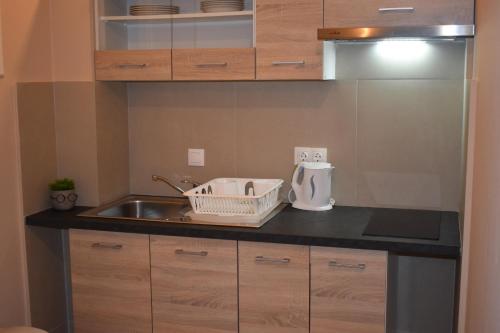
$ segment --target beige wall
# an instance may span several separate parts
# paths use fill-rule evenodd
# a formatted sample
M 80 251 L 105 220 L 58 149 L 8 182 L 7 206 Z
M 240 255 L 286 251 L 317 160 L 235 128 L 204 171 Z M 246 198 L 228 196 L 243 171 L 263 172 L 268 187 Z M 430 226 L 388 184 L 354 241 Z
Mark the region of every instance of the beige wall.
M 21 215 L 21 192 L 18 144 L 18 134 L 16 84 L 19 81 L 31 82 L 36 81 L 46 82 L 51 80 L 52 71 L 51 64 L 50 40 L 49 5 L 48 1 L 40 0 L 32 0 L 16 1 L 0 0 L 2 18 L 3 44 L 5 67 L 5 76 L 0 79 L 0 156 L 2 157 L 0 165 L 0 199 L 0 209 L 2 213 L 0 220 L 0 266 L 2 270 L 0 277 L 0 326 L 22 324 L 28 322 L 26 270 L 25 264 L 23 223 Z
M 53 80 L 57 82 L 64 81 L 93 81 L 93 52 L 94 48 L 93 27 L 93 0 L 50 0 L 51 11 L 50 22 L 52 31 L 53 65 Z
M 2 159 L 0 166 L 0 187 L 6 190 L 0 194 L 0 207 L 2 214 L 0 221 L 0 266 L 2 270 L 0 277 L 0 326 L 17 325 L 29 322 L 24 236 L 24 222 L 22 218 L 22 197 L 26 214 L 47 207 L 46 190 L 47 182 L 56 176 L 54 125 L 49 122 L 55 119 L 55 107 L 49 103 L 56 96 L 62 96 L 56 105 L 63 106 L 65 94 L 64 86 L 54 90 L 50 81 L 86 81 L 88 86 L 93 79 L 92 68 L 93 32 L 91 0 L 68 1 L 54 0 L 32 0 L 14 1 L 0 0 L 2 17 L 3 45 L 5 68 L 5 76 L 0 79 L 0 155 Z M 40 290 L 33 290 L 38 299 L 44 299 Z M 21 165 L 24 185 L 21 191 Z M 97 182 L 95 197 L 88 198 L 98 200 Z M 87 90 L 83 89 L 76 94 L 80 96 Z M 77 149 L 73 148 L 74 156 L 78 156 Z M 97 181 L 97 166 L 94 175 Z M 22 82 L 17 90 L 17 82 Z
M 125 83 L 97 83 L 95 88 L 96 98 L 96 103 L 97 147 L 99 203 L 108 202 L 125 195 L 129 193 L 129 158 L 128 135 L 127 91 Z
M 463 248 L 469 258 L 469 270 L 467 295 L 468 299 L 465 329 L 464 333 L 488 333 L 500 331 L 500 321 L 498 317 L 500 310 L 500 288 L 498 283 L 500 274 L 500 225 L 499 221 L 500 211 L 500 149 L 498 143 L 500 139 L 500 96 L 497 91 L 500 84 L 500 66 L 498 62 L 500 58 L 500 45 L 497 34 L 500 28 L 498 17 L 500 10 L 500 2 L 493 0 L 477 0 L 477 19 L 478 33 L 476 43 L 477 48 L 476 57 L 477 95 L 473 178 L 472 197 L 470 247 Z
M 50 200 L 48 194 L 48 184 L 54 180 L 57 176 L 56 136 L 54 106 L 54 91 L 52 82 L 43 83 L 18 83 L 18 113 L 19 123 L 20 145 L 24 214 L 27 215 L 35 213 L 50 207 Z
M 93 81 L 93 52 L 94 48 L 93 27 L 93 0 L 50 0 L 50 11 L 53 57 L 53 74 L 55 97 L 55 117 L 57 133 L 57 154 L 58 176 L 74 178 L 79 196 L 78 205 L 97 205 L 99 201 L 97 154 L 97 137 L 95 99 L 95 85 Z
M 79 196 L 78 204 L 85 205 L 97 205 L 99 201 L 98 196 L 97 136 L 94 82 L 55 82 L 54 87 L 55 119 L 57 150 L 58 177 L 74 178 Z

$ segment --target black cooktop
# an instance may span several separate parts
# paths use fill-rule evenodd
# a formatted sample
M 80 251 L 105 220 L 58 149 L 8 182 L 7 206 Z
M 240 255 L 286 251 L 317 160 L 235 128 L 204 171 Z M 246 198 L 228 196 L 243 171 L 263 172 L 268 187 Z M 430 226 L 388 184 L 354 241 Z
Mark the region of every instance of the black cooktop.
M 441 214 L 431 211 L 407 210 L 375 210 L 369 221 L 362 235 L 371 236 L 407 238 L 433 240 L 439 240 L 440 236 Z

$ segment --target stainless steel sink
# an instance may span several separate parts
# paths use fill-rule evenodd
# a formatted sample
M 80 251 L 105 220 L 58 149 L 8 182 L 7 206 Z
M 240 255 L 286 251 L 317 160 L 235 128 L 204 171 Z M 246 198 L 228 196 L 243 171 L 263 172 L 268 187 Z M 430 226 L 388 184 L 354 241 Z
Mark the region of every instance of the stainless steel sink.
M 96 217 L 120 219 L 174 222 L 189 222 L 190 218 L 183 215 L 190 210 L 189 200 L 182 198 L 169 198 L 145 196 L 128 196 L 121 199 L 84 212 L 79 216 L 92 217 Z
M 176 198 L 130 195 L 116 201 L 89 210 L 79 214 L 79 216 L 97 218 L 142 221 L 167 222 L 174 223 L 199 224 L 203 224 L 224 226 L 247 227 L 256 228 L 260 227 L 275 216 L 287 206 L 285 204 L 281 204 L 277 207 L 263 220 L 257 224 L 252 224 L 240 222 L 213 222 L 193 220 L 188 216 L 184 215 L 191 210 L 188 198 Z

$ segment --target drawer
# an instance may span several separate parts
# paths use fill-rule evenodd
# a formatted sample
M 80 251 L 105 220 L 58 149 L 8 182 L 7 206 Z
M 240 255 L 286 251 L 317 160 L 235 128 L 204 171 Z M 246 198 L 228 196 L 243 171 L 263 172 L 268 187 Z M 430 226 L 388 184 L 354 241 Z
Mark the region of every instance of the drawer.
M 151 306 L 149 235 L 144 235 L 84 230 L 70 230 L 70 256 L 74 329 L 76 333 L 89 332 L 105 332 L 109 333 L 130 332 L 150 333 L 152 328 Z
M 324 0 L 325 22 L 325 27 L 364 27 L 399 26 L 432 25 L 462 25 L 474 23 L 474 0 L 359 0 Z
M 151 236 L 151 258 L 153 321 L 154 332 L 225 333 L 238 333 L 237 261 L 237 242 L 229 240 L 208 239 L 164 236 Z
M 332 332 L 347 333 L 353 332 L 360 333 L 386 333 L 386 327 L 385 321 L 387 302 L 387 252 L 381 251 L 356 250 L 319 247 L 311 247 L 311 333 L 328 333 Z
M 126 50 L 122 51 L 95 51 L 95 64 L 96 80 L 107 81 L 162 81 L 171 80 L 172 76 L 171 71 L 171 50 Z
M 239 305 L 240 333 L 309 333 L 309 247 L 303 246 L 249 242 L 239 242 Z
M 213 80 L 217 81 L 232 80 L 255 80 L 255 50 L 252 48 L 226 48 L 222 49 L 212 48 L 205 48 L 201 49 L 173 49 L 173 80 L 196 80 L 209 81 Z

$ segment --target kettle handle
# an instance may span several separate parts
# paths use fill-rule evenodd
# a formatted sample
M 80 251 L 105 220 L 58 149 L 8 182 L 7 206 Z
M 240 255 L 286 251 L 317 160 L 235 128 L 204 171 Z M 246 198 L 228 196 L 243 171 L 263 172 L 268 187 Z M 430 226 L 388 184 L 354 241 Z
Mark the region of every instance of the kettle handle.
M 298 182 L 298 178 L 302 167 L 300 163 L 295 167 L 292 177 L 291 185 L 292 187 L 288 193 L 288 199 L 290 203 L 292 203 L 297 200 L 297 195 L 293 188 L 294 184 L 299 185 Z M 294 192 L 296 198 L 292 202 L 291 197 L 292 192 Z
M 293 189 L 290 189 L 288 193 L 288 200 L 291 204 L 292 203 L 296 201 L 296 197 L 295 200 L 292 201 L 291 199 L 291 195 L 293 191 Z
M 292 177 L 291 185 L 295 184 L 300 185 L 298 182 L 298 178 L 300 173 L 303 168 L 301 164 L 298 164 L 295 168 Z

